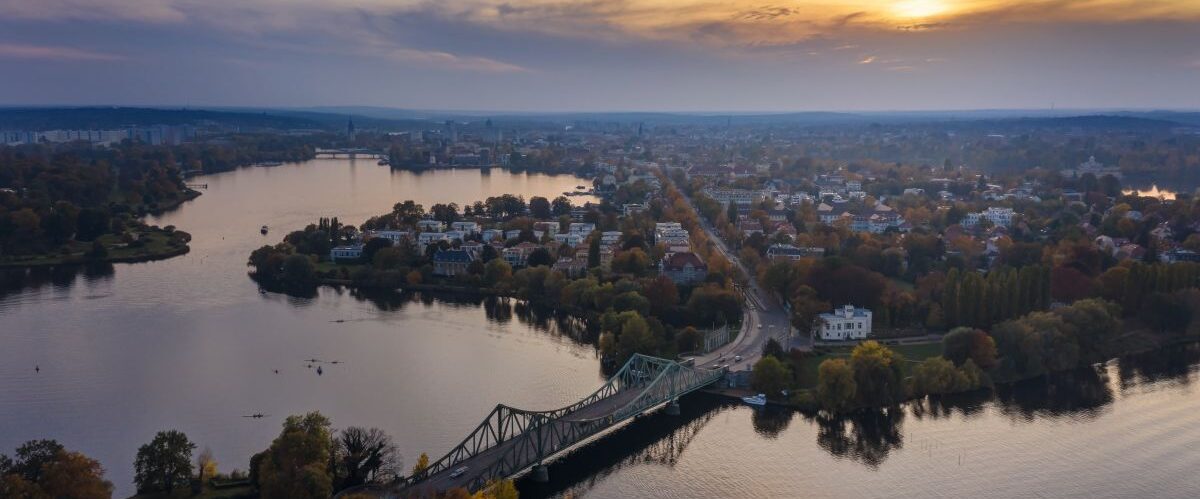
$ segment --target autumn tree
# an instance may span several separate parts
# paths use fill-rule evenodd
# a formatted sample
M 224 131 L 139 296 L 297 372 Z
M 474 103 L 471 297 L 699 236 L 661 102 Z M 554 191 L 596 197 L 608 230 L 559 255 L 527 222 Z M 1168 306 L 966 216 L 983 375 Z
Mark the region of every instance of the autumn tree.
M 192 476 L 192 453 L 196 447 L 185 434 L 176 430 L 159 431 L 151 442 L 140 447 L 135 460 L 135 483 L 139 492 L 164 492 L 170 494 L 177 488 L 187 486 Z
M 961 327 L 952 330 L 942 338 L 943 351 L 942 356 L 952 362 L 954 366 L 961 366 L 966 360 L 972 360 L 977 365 L 984 369 L 989 369 L 995 365 L 997 353 L 995 342 L 987 333 L 981 330 Z
M 283 499 L 328 498 L 332 493 L 332 478 L 330 471 L 332 448 L 331 421 L 316 411 L 307 414 L 290 416 L 285 420 L 281 433 L 272 443 L 259 463 L 257 472 L 261 497 L 265 499 Z
M 842 358 L 825 359 L 818 367 L 817 401 L 824 410 L 834 413 L 842 412 L 854 406 L 857 390 L 853 368 Z
M 754 364 L 751 377 L 751 385 L 754 389 L 770 396 L 778 396 L 787 386 L 792 377 L 789 368 L 775 357 L 765 356 Z

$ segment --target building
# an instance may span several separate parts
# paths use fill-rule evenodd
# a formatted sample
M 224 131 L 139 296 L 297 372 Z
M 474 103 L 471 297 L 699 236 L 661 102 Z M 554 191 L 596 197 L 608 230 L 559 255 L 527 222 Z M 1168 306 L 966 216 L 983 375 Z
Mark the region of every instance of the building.
M 569 232 L 572 234 L 578 234 L 585 237 L 591 234 L 595 229 L 595 223 L 573 222 L 569 226 Z
M 576 277 L 581 276 L 587 272 L 587 257 L 562 257 L 553 265 L 552 269 L 570 277 Z
M 479 232 L 479 226 L 477 222 L 469 221 L 459 221 L 451 223 L 451 230 L 462 232 L 469 235 L 472 235 Z
M 544 233 L 548 234 L 552 237 L 558 234 L 560 229 L 560 223 L 555 221 L 556 222 L 538 222 L 534 223 L 533 228 L 536 231 L 540 231 Z
M 819 339 L 827 341 L 852 340 L 859 340 L 867 338 L 872 332 L 872 312 L 864 308 L 858 308 L 852 305 L 846 305 L 830 313 L 820 314 L 820 323 L 815 329 Z
M 486 242 L 490 242 L 498 239 L 503 240 L 505 239 L 505 235 L 503 230 L 497 229 L 486 229 L 481 232 L 481 236 L 482 240 Z
M 808 257 L 818 258 L 823 257 L 826 249 L 818 247 L 799 247 L 789 244 L 773 244 L 768 249 L 766 253 L 767 257 L 772 260 L 797 260 Z
M 559 243 L 570 247 L 574 247 L 582 243 L 585 236 L 575 233 L 569 233 L 565 234 L 557 234 L 553 236 L 554 240 Z
M 424 252 L 427 245 L 448 240 L 446 233 L 436 232 L 423 232 L 418 235 L 418 240 L 417 240 L 419 251 Z
M 445 229 L 445 225 L 442 221 L 430 219 L 425 219 L 417 222 L 417 226 L 421 231 L 434 232 L 441 232 Z
M 406 231 L 386 230 L 368 230 L 365 234 L 364 240 L 368 240 L 376 238 L 384 238 L 390 240 L 394 246 L 398 245 L 402 242 L 410 238 L 410 232 Z
M 1004 208 L 990 207 L 983 211 L 975 213 L 967 213 L 961 222 L 964 227 L 973 227 L 978 225 L 983 220 L 989 220 L 993 226 L 1002 227 L 1010 227 L 1015 216 L 1015 211 L 1011 208 Z
M 512 247 L 506 248 L 502 251 L 502 256 L 507 263 L 514 269 L 526 266 L 529 255 L 532 251 L 541 246 L 528 242 L 522 242 Z
M 672 253 L 664 258 L 660 265 L 660 272 L 677 284 L 692 284 L 703 281 L 707 275 L 707 265 L 695 254 L 691 252 Z
M 434 268 L 433 273 L 435 275 L 451 277 L 468 273 L 467 268 L 473 260 L 471 255 L 468 251 L 461 249 L 455 249 L 451 250 L 442 250 L 434 254 L 433 259 Z
M 362 257 L 363 247 L 362 245 L 348 245 L 346 246 L 339 246 L 335 247 L 330 250 L 330 260 L 334 262 L 349 260 L 357 260 Z
M 742 205 L 750 205 L 762 199 L 766 194 L 762 191 L 739 189 L 705 188 L 704 194 L 724 205 L 731 203 Z

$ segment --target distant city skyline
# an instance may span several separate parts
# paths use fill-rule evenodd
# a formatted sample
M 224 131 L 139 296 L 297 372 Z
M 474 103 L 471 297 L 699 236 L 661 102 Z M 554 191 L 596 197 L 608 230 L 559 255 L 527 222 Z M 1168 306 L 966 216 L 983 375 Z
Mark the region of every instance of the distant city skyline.
M 666 112 L 920 111 L 992 109 L 1197 109 L 1200 103 L 1200 1 L 1060 0 L 1009 2 L 992 0 L 802 1 L 615 0 L 611 1 L 503 0 L 240 0 L 0 0 L 0 105 L 108 105 L 272 107 L 367 106 L 411 109 L 528 112 L 661 111 Z

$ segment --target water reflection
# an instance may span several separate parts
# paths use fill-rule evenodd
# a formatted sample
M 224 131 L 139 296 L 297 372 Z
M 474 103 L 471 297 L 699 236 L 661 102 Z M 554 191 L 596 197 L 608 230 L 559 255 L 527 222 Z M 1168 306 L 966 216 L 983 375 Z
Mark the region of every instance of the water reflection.
M 871 469 L 877 468 L 888 456 L 891 451 L 903 446 L 903 437 L 901 428 L 906 412 L 903 408 L 886 408 L 877 410 L 863 411 L 844 417 L 830 417 L 818 414 L 814 419 L 819 428 L 817 442 L 820 447 L 835 457 L 849 459 L 862 464 Z
M 114 266 L 110 263 L 101 262 L 81 265 L 66 265 L 50 267 L 38 267 L 27 269 L 10 269 L 0 270 L 0 298 L 11 295 L 29 292 L 36 292 L 48 287 L 59 290 L 69 290 L 78 283 L 82 284 L 93 290 L 97 285 L 111 280 L 114 274 Z M 95 298 L 95 295 L 87 295 L 83 298 Z
M 1168 382 L 1178 385 L 1189 384 L 1200 360 L 1200 344 L 1189 344 L 1165 348 L 1158 351 L 1126 357 L 1117 363 L 1118 380 L 1122 391 L 1130 390 L 1146 384 Z
M 431 291 L 396 291 L 347 288 L 336 286 L 325 286 L 319 289 L 321 293 L 348 294 L 357 301 L 369 303 L 381 312 L 398 312 L 413 304 L 418 304 L 428 307 L 437 304 L 446 308 L 467 310 L 482 309 L 489 322 L 500 324 L 508 324 L 514 320 L 535 330 L 556 337 L 565 337 L 580 345 L 594 345 L 598 338 L 596 331 L 580 318 L 558 311 L 553 308 L 534 304 L 518 299 L 494 296 Z
M 624 426 L 588 443 L 551 463 L 549 467 L 550 482 L 542 484 L 536 483 L 527 475 L 516 482 L 522 498 L 563 497 L 580 497 L 609 476 L 627 467 L 648 464 L 674 467 L 688 446 L 709 422 L 718 414 L 735 406 L 723 398 L 703 393 L 697 393 L 687 397 L 680 405 L 680 415 L 670 416 L 661 411 L 635 419 Z
M 698 394 L 685 399 L 682 418 L 655 414 L 642 418 L 552 464 L 550 484 L 536 484 L 525 478 L 519 484 L 523 496 L 536 497 L 552 496 L 569 497 L 585 495 L 607 480 L 625 481 L 646 475 L 640 472 L 621 473 L 624 469 L 648 463 L 670 466 L 689 466 L 678 459 L 683 450 L 702 431 L 729 433 L 728 425 L 746 421 L 739 418 L 717 420 L 723 424 L 710 424 L 716 415 L 731 411 L 746 412 L 755 435 L 762 439 L 762 453 L 778 452 L 780 443 L 787 449 L 784 456 L 772 454 L 772 459 L 805 458 L 807 451 L 788 446 L 788 431 L 804 431 L 803 426 L 815 427 L 815 447 L 835 459 L 858 463 L 864 470 L 880 471 L 890 458 L 901 459 L 907 433 L 916 431 L 928 436 L 931 421 L 941 425 L 962 425 L 961 431 L 972 432 L 971 425 L 979 425 L 982 435 L 990 435 L 996 419 L 1007 420 L 1001 427 L 1034 425 L 1048 421 L 1091 422 L 1114 410 L 1117 390 L 1154 390 L 1191 383 L 1200 363 L 1200 345 L 1187 345 L 1115 360 L 1108 363 L 987 390 L 910 402 L 896 408 L 866 411 L 837 417 L 771 408 L 752 408 L 707 394 Z M 685 479 L 667 490 L 691 490 Z M 745 470 L 752 482 L 756 471 Z M 905 423 L 915 427 L 906 431 Z M 970 447 L 960 450 L 965 456 Z M 712 458 L 696 457 L 701 462 Z

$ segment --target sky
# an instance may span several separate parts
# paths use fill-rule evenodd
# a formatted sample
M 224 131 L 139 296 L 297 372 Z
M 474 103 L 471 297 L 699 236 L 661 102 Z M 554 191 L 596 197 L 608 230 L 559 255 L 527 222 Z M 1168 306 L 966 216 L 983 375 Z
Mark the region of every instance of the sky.
M 899 1 L 653 0 L 0 0 L 0 105 L 132 105 L 288 107 L 365 105 L 416 109 L 526 111 L 743 111 L 750 112 L 981 109 L 1200 109 L 1200 0 L 903 0 Z

